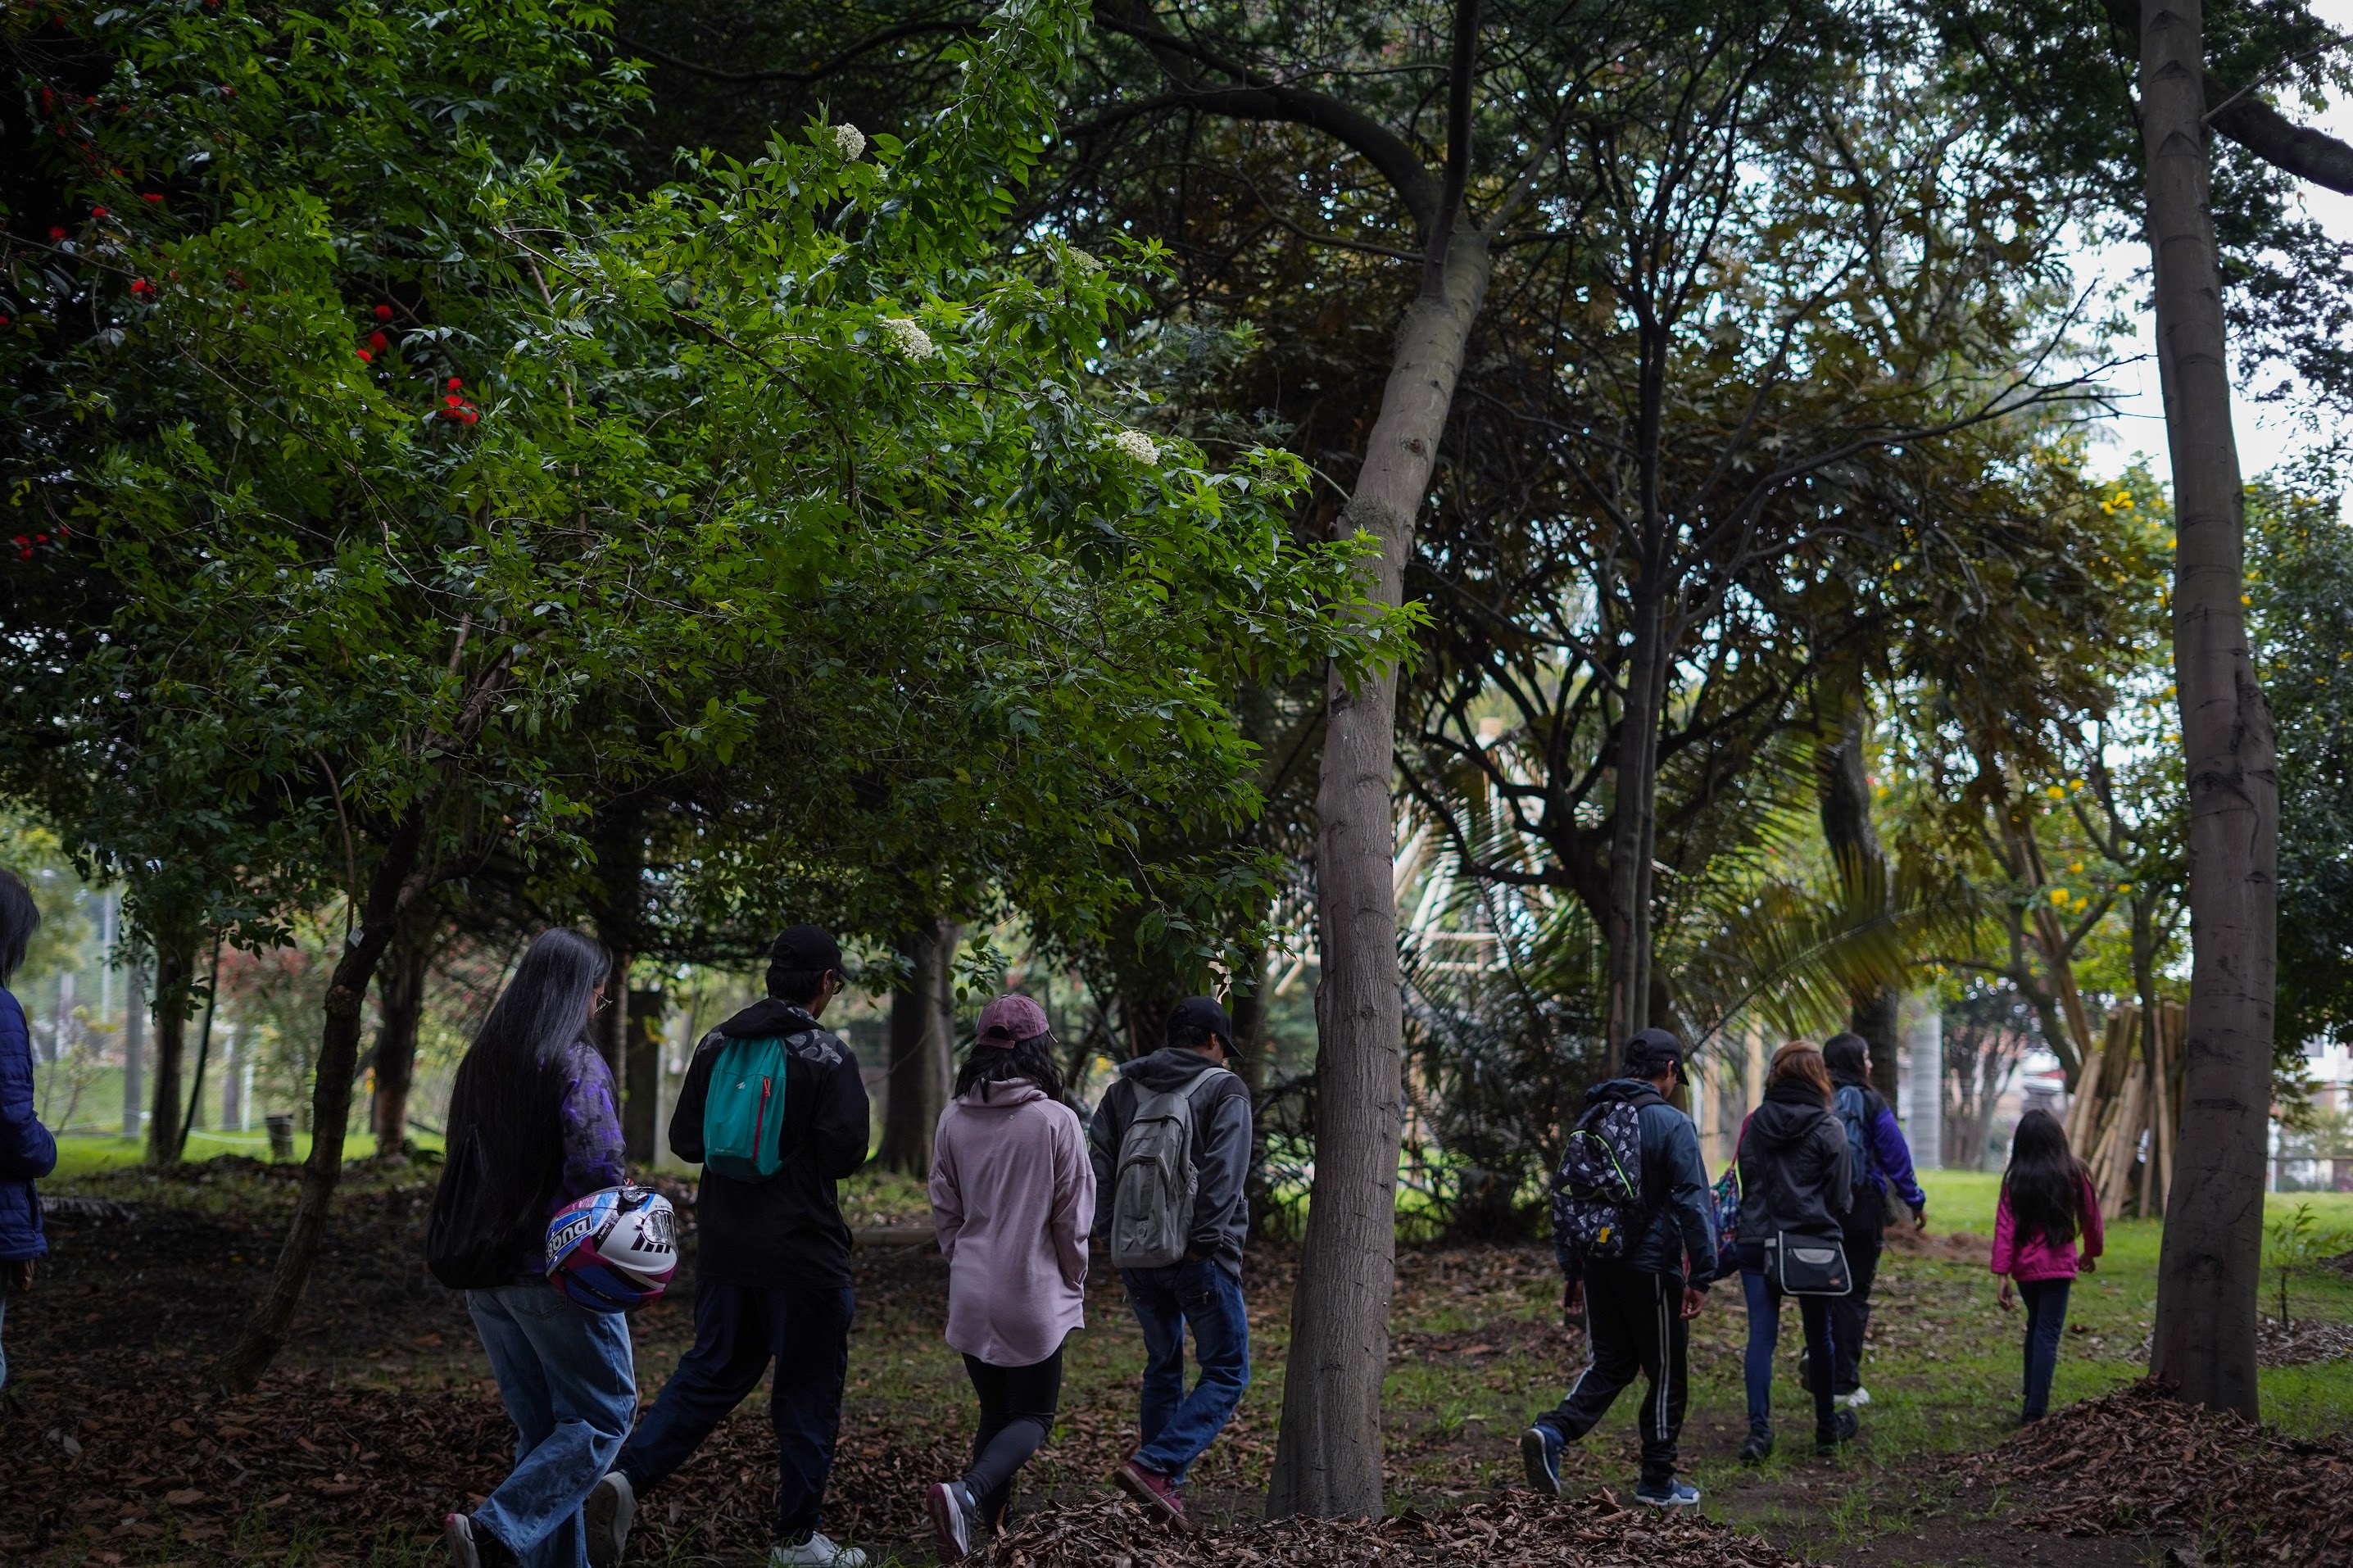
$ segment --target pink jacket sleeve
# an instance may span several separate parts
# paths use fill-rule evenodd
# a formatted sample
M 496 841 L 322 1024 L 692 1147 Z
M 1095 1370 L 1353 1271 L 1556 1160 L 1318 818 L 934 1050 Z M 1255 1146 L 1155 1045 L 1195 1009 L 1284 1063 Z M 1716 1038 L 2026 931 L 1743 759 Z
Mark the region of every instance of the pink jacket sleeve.
M 2085 1261 L 2098 1258 L 2104 1250 L 2104 1224 L 2099 1199 L 2086 1173 L 2080 1176 L 2083 1214 L 2082 1243 L 2079 1257 Z
M 943 1114 L 934 1134 L 934 1158 L 927 1186 L 937 1243 L 944 1258 L 952 1260 L 955 1244 L 965 1221 L 962 1198 L 955 1173 L 949 1127 L 955 1110 L 952 1104 Z
M 2014 1221 L 2005 1186 L 1999 1199 L 1990 1263 L 1991 1272 L 1997 1275 L 2009 1275 L 2016 1264 Z
M 1095 1177 L 1083 1133 L 1074 1113 L 1062 1107 L 1064 1114 L 1057 1120 L 1054 1144 L 1055 1189 L 1050 1230 L 1064 1281 L 1074 1289 L 1082 1287 L 1087 1275 L 1088 1236 L 1095 1208 Z

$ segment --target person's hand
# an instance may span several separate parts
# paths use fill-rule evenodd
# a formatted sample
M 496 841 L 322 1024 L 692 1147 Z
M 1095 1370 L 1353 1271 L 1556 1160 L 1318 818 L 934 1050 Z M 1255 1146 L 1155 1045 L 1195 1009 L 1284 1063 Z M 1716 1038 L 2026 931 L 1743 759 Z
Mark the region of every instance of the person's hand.
M 2080 1260 L 2079 1266 L 2080 1271 L 2087 1273 L 2096 1271 L 2096 1258 L 2085 1258 Z
M 1699 1315 L 1705 1300 L 1704 1291 L 1687 1286 L 1683 1289 L 1681 1316 L 1684 1321 L 1694 1319 Z
M 2013 1282 L 2006 1276 L 2002 1281 L 1998 1300 L 1998 1305 L 2004 1312 L 2013 1310 Z
M 1583 1286 L 1581 1280 L 1569 1281 L 1565 1288 L 1563 1301 L 1564 1317 L 1568 1320 L 1576 1320 L 1583 1314 L 1585 1305 Z
M 15 1289 L 20 1292 L 29 1290 L 35 1282 L 37 1269 L 37 1259 L 29 1258 L 14 1262 L 9 1268 Z
M 1915 1230 L 1921 1230 L 1925 1231 L 1926 1222 L 1925 1205 L 1912 1207 L 1911 1213 Z

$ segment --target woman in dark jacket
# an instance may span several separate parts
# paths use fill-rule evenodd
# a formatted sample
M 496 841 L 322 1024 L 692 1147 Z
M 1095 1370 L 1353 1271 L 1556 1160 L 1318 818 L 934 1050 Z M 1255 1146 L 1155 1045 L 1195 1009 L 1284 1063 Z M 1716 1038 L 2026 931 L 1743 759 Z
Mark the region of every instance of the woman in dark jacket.
M 1750 1326 L 1745 1364 L 1750 1433 L 1740 1453 L 1745 1463 L 1759 1463 L 1771 1453 L 1770 1383 L 1783 1291 L 1766 1271 L 1761 1241 L 1774 1233 L 1838 1243 L 1850 1200 L 1849 1153 L 1844 1129 L 1831 1109 L 1833 1092 L 1822 1056 L 1809 1041 L 1790 1041 L 1774 1054 L 1763 1101 L 1742 1129 L 1737 1157 L 1741 1184 L 1742 1277 Z M 1819 1296 L 1798 1297 L 1807 1350 L 1808 1380 L 1815 1408 L 1817 1452 L 1831 1455 L 1857 1431 L 1854 1412 L 1834 1408 L 1831 1299 Z
M 21 963 L 40 921 L 37 906 L 24 883 L 13 874 L 0 869 L 0 1325 L 4 1325 L 6 1297 L 31 1288 L 38 1260 L 47 1251 L 34 1182 L 53 1171 L 58 1154 L 54 1139 L 36 1116 L 29 1030 L 23 1008 L 5 985 Z M 0 1348 L 0 1389 L 6 1382 L 5 1348 Z
M 458 1068 L 447 1123 L 448 1157 L 432 1218 L 436 1272 L 460 1285 L 518 1436 L 516 1467 L 474 1511 L 446 1516 L 443 1538 L 461 1568 L 586 1568 L 585 1502 L 630 1433 L 637 1404 L 630 1335 L 620 1313 L 589 1310 L 552 1287 L 543 1272 L 548 1220 L 570 1201 L 623 1184 L 626 1174 L 611 1073 L 588 1037 L 611 963 L 602 946 L 576 931 L 554 927 L 535 939 Z

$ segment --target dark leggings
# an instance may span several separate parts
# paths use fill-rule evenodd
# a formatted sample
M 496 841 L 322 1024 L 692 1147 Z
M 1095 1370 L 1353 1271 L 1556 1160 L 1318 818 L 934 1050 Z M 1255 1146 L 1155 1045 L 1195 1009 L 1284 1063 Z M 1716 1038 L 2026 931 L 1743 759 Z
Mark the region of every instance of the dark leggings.
M 2045 1415 L 2065 1321 L 2071 1279 L 2018 1280 L 2018 1290 L 2025 1309 L 2023 1417 L 2031 1422 Z
M 980 1402 L 980 1419 L 973 1447 L 973 1460 L 964 1480 L 984 1522 L 999 1524 L 1008 1504 L 1013 1477 L 1048 1436 L 1056 1417 L 1062 1371 L 1062 1349 L 1059 1347 L 1045 1361 L 1021 1367 L 998 1367 L 967 1354 L 963 1359 Z

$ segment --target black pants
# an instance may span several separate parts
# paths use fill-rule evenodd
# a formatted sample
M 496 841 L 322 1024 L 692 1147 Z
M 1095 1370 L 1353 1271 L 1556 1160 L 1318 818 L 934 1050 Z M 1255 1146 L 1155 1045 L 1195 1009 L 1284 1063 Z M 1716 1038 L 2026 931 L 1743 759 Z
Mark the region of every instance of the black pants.
M 980 1418 L 972 1450 L 972 1461 L 964 1479 L 985 1523 L 1000 1524 L 1009 1502 L 1013 1478 L 1050 1433 L 1058 1409 L 1063 1362 L 1061 1346 L 1044 1361 L 1020 1367 L 998 1367 L 966 1353 L 963 1360 L 980 1403 Z
M 1843 1244 L 1852 1276 L 1852 1288 L 1847 1296 L 1831 1299 L 1835 1355 L 1834 1394 L 1850 1395 L 1862 1387 L 1860 1363 L 1877 1267 L 1883 1248 L 1884 1228 L 1881 1215 L 1873 1214 L 1866 1222 L 1852 1224 L 1843 1231 Z M 1867 1200 L 1875 1210 L 1883 1201 L 1874 1195 Z
M 698 1280 L 694 1297 L 695 1341 L 615 1461 L 639 1497 L 681 1466 L 716 1426 L 755 1388 L 773 1359 L 776 1365 L 769 1412 L 778 1450 L 777 1535 L 781 1541 L 797 1541 L 817 1528 L 835 1452 L 845 1381 L 854 1297 L 851 1289 L 818 1289 L 726 1285 Z
M 1619 1394 L 1641 1373 L 1650 1384 L 1637 1417 L 1641 1447 L 1641 1482 L 1648 1487 L 1665 1487 L 1675 1475 L 1678 1437 L 1686 1409 L 1688 1326 L 1681 1315 L 1683 1283 L 1681 1277 L 1632 1269 L 1614 1261 L 1591 1260 L 1585 1270 L 1586 1317 L 1593 1360 L 1558 1406 L 1537 1420 L 1569 1442 L 1581 1437 L 1600 1421 Z

